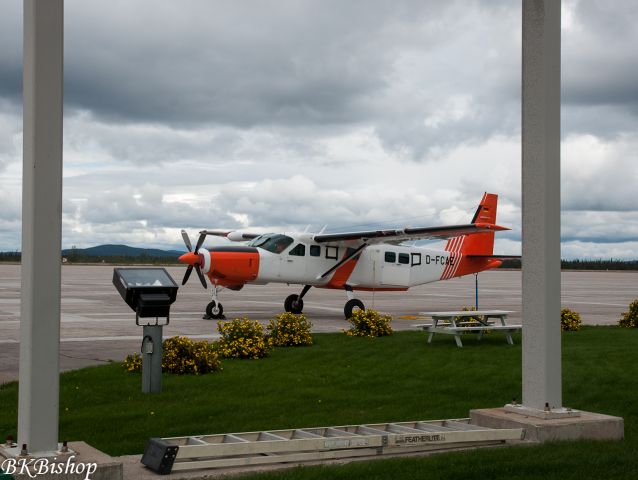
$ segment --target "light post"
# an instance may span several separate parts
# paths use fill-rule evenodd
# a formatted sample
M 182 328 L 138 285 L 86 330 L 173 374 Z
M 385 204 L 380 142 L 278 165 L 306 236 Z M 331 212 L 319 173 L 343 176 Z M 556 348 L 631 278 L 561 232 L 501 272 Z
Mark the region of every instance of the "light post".
M 155 322 L 143 324 L 143 338 L 141 347 L 142 361 L 142 392 L 147 393 L 154 393 L 161 392 L 162 386 L 162 348 L 163 326 L 169 324 L 170 318 L 170 305 L 175 301 L 178 287 L 172 278 L 164 268 L 114 268 L 113 283 L 124 300 L 136 314 L 136 325 L 140 325 L 140 318 L 155 318 Z M 165 323 L 160 323 L 160 318 L 165 318 Z

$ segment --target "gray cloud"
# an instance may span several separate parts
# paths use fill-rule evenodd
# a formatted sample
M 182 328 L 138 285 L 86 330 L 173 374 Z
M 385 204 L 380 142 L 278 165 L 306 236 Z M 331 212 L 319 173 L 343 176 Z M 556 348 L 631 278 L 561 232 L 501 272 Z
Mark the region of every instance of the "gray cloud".
M 562 240 L 568 242 L 572 241 L 587 242 L 601 244 L 606 244 L 624 242 L 638 242 L 638 212 L 570 212 L 562 214 Z
M 612 141 L 590 135 L 571 136 L 562 143 L 562 210 L 581 211 L 599 211 L 635 212 L 638 208 L 635 193 L 638 182 L 638 134 L 618 134 Z
M 0 174 L 10 164 L 21 160 L 22 155 L 21 150 L 22 143 L 21 134 L 22 123 L 18 113 L 14 107 L 9 102 L 5 101 L 0 98 Z
M 622 109 L 629 108 L 634 115 L 638 114 L 638 84 L 635 80 L 638 76 L 638 51 L 634 48 L 638 41 L 638 32 L 635 27 L 638 20 L 638 4 L 630 0 L 608 2 L 597 0 L 582 0 L 567 3 L 573 10 L 573 15 L 563 37 L 563 98 L 566 105 L 612 105 Z
M 337 6 L 313 1 L 302 5 L 291 2 L 279 2 L 275 4 L 189 1 L 180 3 L 154 2 L 152 6 L 137 3 L 135 7 L 145 10 L 143 27 L 135 11 L 129 18 L 123 13 L 131 10 L 130 2 L 117 2 L 108 5 L 80 2 L 68 3 L 67 99 L 69 103 L 115 119 L 154 121 L 182 124 L 206 123 L 248 127 L 263 123 L 282 124 L 348 123 L 360 118 L 365 105 L 359 99 L 383 86 L 379 76 L 374 74 L 374 56 L 366 53 L 364 38 L 370 36 L 386 18 L 383 13 L 362 3 L 339 4 L 340 16 L 331 15 Z
M 0 45 L 3 45 L 0 49 L 0 102 L 3 98 L 10 99 L 15 105 L 21 100 L 22 78 L 22 2 L 3 2 L 0 6 Z M 2 110 L 7 109 L 6 105 L 2 105 Z

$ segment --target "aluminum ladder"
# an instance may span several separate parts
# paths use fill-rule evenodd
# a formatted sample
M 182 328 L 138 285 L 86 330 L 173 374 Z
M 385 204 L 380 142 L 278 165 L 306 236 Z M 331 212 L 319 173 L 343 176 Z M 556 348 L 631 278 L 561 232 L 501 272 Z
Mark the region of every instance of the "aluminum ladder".
M 419 421 L 262 431 L 150 439 L 141 462 L 158 473 L 165 474 L 175 471 L 287 463 L 296 463 L 419 452 L 498 444 L 509 441 L 522 439 L 523 429 L 494 429 L 470 424 L 468 419 L 452 419 L 448 420 Z

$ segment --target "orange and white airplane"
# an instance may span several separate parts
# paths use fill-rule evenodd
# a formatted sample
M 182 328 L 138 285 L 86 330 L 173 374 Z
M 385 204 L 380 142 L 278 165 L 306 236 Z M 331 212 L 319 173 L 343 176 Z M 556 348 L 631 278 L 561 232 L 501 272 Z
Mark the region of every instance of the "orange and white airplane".
M 495 232 L 507 228 L 496 225 L 497 195 L 485 193 L 470 223 L 458 225 L 350 232 L 346 233 L 274 233 L 258 234 L 239 231 L 201 231 L 194 252 L 187 233 L 182 229 L 182 235 L 189 252 L 178 258 L 180 262 L 188 265 L 182 284 L 185 284 L 194 267 L 203 286 L 207 288 L 206 275 L 213 286 L 212 300 L 206 307 L 207 318 L 222 318 L 223 308 L 218 299 L 218 291 L 224 288 L 239 290 L 246 284 L 286 283 L 303 285 L 300 294 L 291 294 L 285 299 L 284 307 L 287 312 L 301 313 L 303 309 L 303 298 L 312 287 L 344 290 L 347 296 L 344 312 L 346 318 L 350 317 L 354 309 L 364 309 L 364 304 L 354 296 L 356 291 L 404 291 L 413 286 L 454 278 L 501 266 L 502 259 L 514 256 L 492 254 Z M 444 251 L 404 245 L 404 241 L 448 239 Z M 234 242 L 248 242 L 240 246 L 217 246 L 206 249 L 201 248 L 207 235 L 225 237 Z

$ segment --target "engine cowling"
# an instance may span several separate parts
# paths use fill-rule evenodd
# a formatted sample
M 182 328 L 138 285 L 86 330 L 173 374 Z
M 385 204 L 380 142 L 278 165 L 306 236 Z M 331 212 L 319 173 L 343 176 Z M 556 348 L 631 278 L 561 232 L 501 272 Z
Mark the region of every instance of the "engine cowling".
M 200 249 L 201 267 L 202 272 L 208 275 L 211 280 L 216 279 L 226 286 L 233 285 L 242 285 L 246 282 L 252 282 L 257 278 L 259 270 L 259 254 L 256 248 L 252 247 L 238 246 L 220 246 L 210 248 L 210 250 Z

